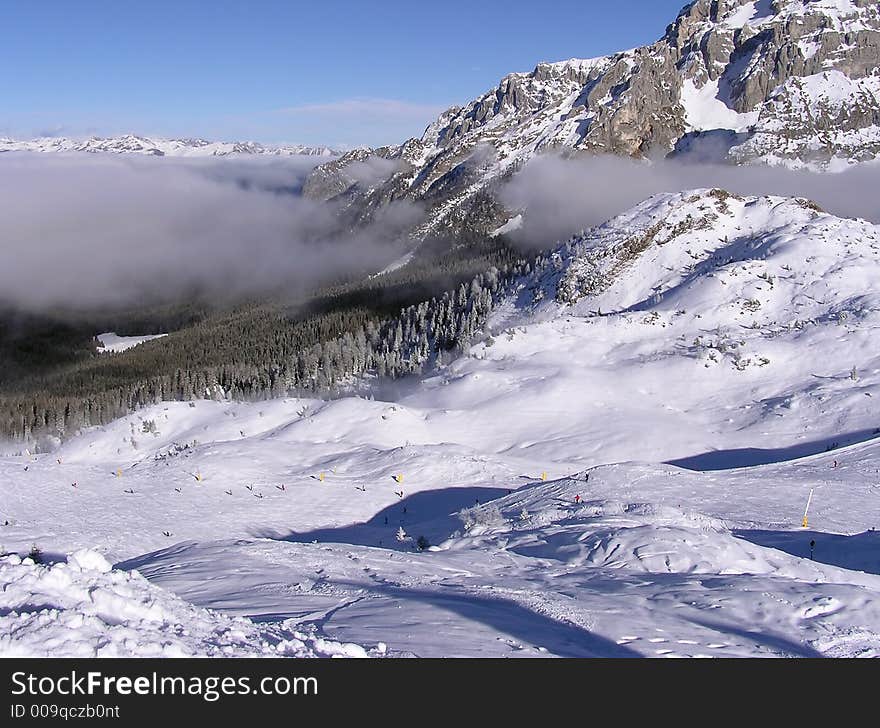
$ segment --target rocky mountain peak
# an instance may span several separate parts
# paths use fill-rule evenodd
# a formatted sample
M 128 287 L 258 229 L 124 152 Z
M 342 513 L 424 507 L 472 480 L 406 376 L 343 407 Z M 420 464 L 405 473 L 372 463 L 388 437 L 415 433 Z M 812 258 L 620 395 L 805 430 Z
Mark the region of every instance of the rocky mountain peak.
M 518 171 L 533 156 L 550 151 L 566 154 L 611 154 L 643 158 L 673 154 L 735 164 L 758 163 L 832 171 L 880 157 L 880 8 L 870 0 L 697 0 L 685 6 L 656 43 L 603 57 L 538 64 L 531 72 L 508 74 L 497 86 L 467 104 L 448 109 L 418 138 L 374 153 L 401 164 L 386 180 L 372 181 L 369 186 L 343 178 L 342 169 L 316 169 L 314 191 L 321 197 L 343 194 L 368 217 L 371 207 L 402 196 L 425 204 L 429 218 L 417 235 L 455 229 L 461 219 L 476 227 L 498 223 L 486 202 L 499 181 Z M 478 154 L 481 164 L 470 161 Z

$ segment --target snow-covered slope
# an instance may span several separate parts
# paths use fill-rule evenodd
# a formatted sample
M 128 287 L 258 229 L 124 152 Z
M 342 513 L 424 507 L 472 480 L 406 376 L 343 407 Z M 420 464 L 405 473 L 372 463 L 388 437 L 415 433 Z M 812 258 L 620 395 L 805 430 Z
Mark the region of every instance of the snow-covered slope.
M 85 433 L 50 454 L 17 453 L 0 458 L 0 544 L 23 555 L 36 543 L 53 561 L 87 546 L 197 606 L 255 620 L 264 627 L 374 647 L 385 642 L 388 654 L 499 656 L 880 655 L 880 424 L 875 403 L 880 395 L 880 228 L 864 221 L 839 219 L 800 199 L 732 196 L 716 189 L 658 196 L 561 247 L 547 264 L 522 279 L 488 322 L 491 335 L 460 358 L 401 390 L 395 402 L 369 400 L 166 403 Z M 2 625 L 4 651 L 39 651 L 41 622 L 21 615 L 20 598 Z M 2 576 L 37 590 L 38 566 Z M 213 652 L 217 641 L 198 636 L 187 650 Z M 56 625 L 73 645 L 79 634 L 73 621 Z M 174 623 L 220 619 L 175 611 Z M 139 653 L 138 641 L 113 649 Z
M 283 156 L 312 155 L 330 157 L 340 152 L 325 146 L 318 147 L 301 145 L 267 146 L 254 142 L 215 142 L 198 139 L 168 139 L 138 136 L 129 134 L 117 137 L 77 139 L 64 137 L 43 137 L 30 140 L 16 140 L 0 137 L 0 151 L 69 152 L 113 153 L 179 157 L 240 156 L 260 155 Z

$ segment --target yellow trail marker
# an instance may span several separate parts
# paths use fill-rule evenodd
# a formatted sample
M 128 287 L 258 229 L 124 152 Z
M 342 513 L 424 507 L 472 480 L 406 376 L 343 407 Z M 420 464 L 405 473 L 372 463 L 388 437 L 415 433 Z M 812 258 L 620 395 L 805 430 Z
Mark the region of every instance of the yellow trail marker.
M 116 478 L 121 477 L 121 469 L 117 469 L 116 474 Z
M 324 472 L 321 472 L 319 475 L 319 481 L 323 482 L 325 480 L 325 476 Z
M 547 475 L 546 471 L 541 473 L 541 480 L 544 481 L 548 480 L 547 479 Z
M 809 494 L 808 499 L 804 513 L 802 524 L 803 529 L 808 527 L 808 510 L 810 506 L 813 493 L 813 489 L 811 489 Z
M 393 476 L 396 482 L 401 483 L 402 483 L 404 478 L 403 474 L 398 474 L 394 476 Z
M 194 475 L 195 479 L 195 480 L 200 482 L 202 479 L 202 477 L 200 473 L 198 473 Z

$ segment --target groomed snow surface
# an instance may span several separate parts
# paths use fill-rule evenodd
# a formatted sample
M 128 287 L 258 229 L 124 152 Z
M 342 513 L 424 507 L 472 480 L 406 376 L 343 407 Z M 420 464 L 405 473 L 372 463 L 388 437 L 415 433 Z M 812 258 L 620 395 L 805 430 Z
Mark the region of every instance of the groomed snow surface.
M 880 397 L 880 229 L 866 222 L 833 218 L 803 200 L 734 197 L 707 190 L 656 197 L 561 249 L 553 263 L 525 279 L 488 322 L 491 336 L 422 381 L 404 382 L 390 401 L 348 397 L 333 401 L 286 399 L 251 404 L 209 401 L 158 405 L 75 437 L 51 454 L 15 453 L 0 458 L 0 545 L 13 554 L 0 560 L 0 650 L 3 654 L 104 655 L 634 656 L 879 656 L 880 639 L 880 420 L 875 403 Z M 36 543 L 44 565 L 22 559 Z

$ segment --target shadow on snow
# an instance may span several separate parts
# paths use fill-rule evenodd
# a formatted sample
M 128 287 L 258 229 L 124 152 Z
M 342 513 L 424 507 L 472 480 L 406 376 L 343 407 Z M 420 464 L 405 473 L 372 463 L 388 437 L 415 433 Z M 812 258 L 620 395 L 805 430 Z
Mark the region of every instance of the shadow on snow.
M 431 545 L 444 540 L 454 531 L 462 529 L 462 521 L 457 515 L 462 509 L 485 503 L 508 494 L 510 489 L 482 487 L 456 487 L 418 492 L 409 496 L 381 510 L 365 522 L 301 532 L 292 531 L 285 534 L 270 530 L 255 530 L 252 536 L 298 543 L 340 543 L 412 551 L 418 538 L 423 535 Z M 410 540 L 398 541 L 396 534 L 401 526 Z
M 371 593 L 406 602 L 419 602 L 435 608 L 457 614 L 470 621 L 481 623 L 499 633 L 511 636 L 524 646 L 545 647 L 551 655 L 574 658 L 603 657 L 642 657 L 638 652 L 569 622 L 557 620 L 531 610 L 507 598 L 478 595 L 471 592 L 437 591 L 398 586 L 388 583 L 370 587 Z M 314 622 L 321 631 L 325 630 L 327 619 Z M 338 619 L 338 611 L 344 611 L 344 607 L 331 615 Z
M 737 536 L 758 545 L 777 549 L 797 557 L 811 558 L 811 541 L 815 544 L 812 550 L 812 559 L 818 562 L 847 569 L 876 574 L 880 574 L 880 531 L 867 531 L 852 535 L 841 535 L 807 530 L 785 531 L 739 529 L 732 532 Z
M 666 462 L 666 464 L 697 471 L 710 471 L 731 469 L 755 466 L 787 461 L 832 451 L 842 447 L 876 439 L 880 433 L 880 427 L 847 433 L 838 437 L 822 439 L 780 448 L 765 449 L 761 448 L 746 448 L 715 450 Z

